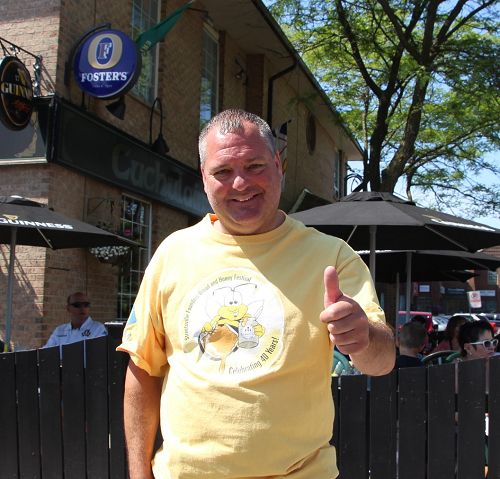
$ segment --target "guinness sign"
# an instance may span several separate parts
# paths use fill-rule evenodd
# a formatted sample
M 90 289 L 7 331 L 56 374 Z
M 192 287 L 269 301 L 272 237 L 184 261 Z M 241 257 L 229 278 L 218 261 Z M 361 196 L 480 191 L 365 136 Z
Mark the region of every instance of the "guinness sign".
M 18 58 L 11 56 L 7 56 L 2 59 L 0 63 L 0 119 L 6 127 L 12 130 L 22 130 L 29 124 L 33 110 L 33 89 L 30 75 L 24 64 Z

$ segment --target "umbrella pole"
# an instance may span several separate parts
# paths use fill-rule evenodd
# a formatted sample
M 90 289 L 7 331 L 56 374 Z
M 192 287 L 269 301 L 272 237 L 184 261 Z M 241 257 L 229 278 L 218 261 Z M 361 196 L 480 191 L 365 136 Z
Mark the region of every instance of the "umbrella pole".
M 412 252 L 408 251 L 406 254 L 406 322 L 410 321 L 410 312 L 411 308 L 410 304 L 411 300 L 411 289 L 412 267 Z
M 376 273 L 376 235 L 377 225 L 369 225 L 370 243 L 370 250 L 369 267 L 373 281 L 375 281 Z
M 12 313 L 13 290 L 14 278 L 15 254 L 15 250 L 17 235 L 17 227 L 13 227 L 11 232 L 10 253 L 9 261 L 8 280 L 7 294 L 6 313 L 6 320 L 5 341 L 4 352 L 8 351 L 10 348 L 11 333 Z
M 396 329 L 398 328 L 399 324 L 398 325 L 399 315 L 399 304 L 400 284 L 400 277 L 399 272 L 400 271 L 396 272 L 396 291 L 395 310 L 396 308 L 395 315 L 395 323 Z

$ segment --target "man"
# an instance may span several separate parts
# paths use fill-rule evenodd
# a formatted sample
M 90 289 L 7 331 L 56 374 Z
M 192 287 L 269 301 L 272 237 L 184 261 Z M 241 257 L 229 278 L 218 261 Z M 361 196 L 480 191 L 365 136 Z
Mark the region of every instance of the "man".
M 89 314 L 90 310 L 90 302 L 88 298 L 84 293 L 78 292 L 68 295 L 66 308 L 70 316 L 70 322 L 57 326 L 44 347 L 60 346 L 84 340 L 107 335 L 106 327 L 101 323 L 92 319 Z
M 192 227 L 172 233 L 160 246 L 149 264 L 119 348 L 132 356 L 126 378 L 124 411 L 130 478 L 224 478 L 289 477 L 295 479 L 334 479 L 337 475 L 334 450 L 329 444 L 333 420 L 330 374 L 334 342 L 342 353 L 349 354 L 358 369 L 371 374 L 383 374 L 392 370 L 395 354 L 392 334 L 384 321 L 369 273 L 362 260 L 342 241 L 319 233 L 290 218 L 278 208 L 282 170 L 270 128 L 261 118 L 240 110 L 227 110 L 214 117 L 200 134 L 199 149 L 204 188 L 214 212 Z M 163 444 L 151 463 L 160 410 Z
M 421 353 L 426 344 L 427 334 L 424 324 L 417 321 L 410 321 L 402 326 L 399 335 L 399 354 L 396 359 L 395 369 L 411 367 L 422 366 Z

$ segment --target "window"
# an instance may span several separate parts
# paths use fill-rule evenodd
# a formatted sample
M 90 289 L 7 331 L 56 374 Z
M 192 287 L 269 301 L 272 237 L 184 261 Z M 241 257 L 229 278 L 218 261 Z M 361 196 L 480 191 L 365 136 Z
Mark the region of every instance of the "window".
M 341 150 L 337 150 L 335 154 L 334 163 L 334 185 L 333 187 L 334 191 L 334 195 L 338 200 L 343 194 L 341 187 L 342 183 L 341 178 L 342 180 L 342 171 L 343 153 Z
M 158 52 L 158 45 L 156 45 L 141 57 L 142 65 L 140 74 L 134 87 L 132 92 L 148 103 L 152 103 L 156 95 Z M 132 37 L 135 40 L 142 33 L 157 24 L 159 20 L 159 9 L 160 5 L 158 0 L 133 0 L 132 11 L 132 19 L 131 23 Z
M 118 319 L 126 320 L 130 313 L 142 279 L 146 267 L 150 259 L 151 243 L 151 205 L 128 196 L 123 196 L 122 201 L 122 207 L 120 223 L 121 234 L 139 244 L 139 247 L 130 249 L 128 261 L 124 262 L 120 267 L 118 293 L 117 315 Z
M 204 27 L 203 34 L 202 59 L 201 78 L 200 101 L 200 131 L 204 126 L 217 112 L 218 94 L 218 60 L 219 50 L 217 33 L 207 26 Z

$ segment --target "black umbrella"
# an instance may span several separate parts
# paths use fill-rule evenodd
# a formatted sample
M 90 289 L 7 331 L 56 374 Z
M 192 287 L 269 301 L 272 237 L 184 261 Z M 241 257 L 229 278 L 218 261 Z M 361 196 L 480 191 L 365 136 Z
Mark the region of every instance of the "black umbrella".
M 417 250 L 421 249 L 474 251 L 491 246 L 500 245 L 500 230 L 482 224 L 430 209 L 416 206 L 413 202 L 399 198 L 392 194 L 379 192 L 355 192 L 343 198 L 338 202 L 291 214 L 292 217 L 323 232 L 342 238 L 356 250 L 370 249 L 369 267 L 373 278 L 376 278 L 375 248 L 395 250 Z M 408 261 L 406 269 L 406 295 L 408 312 L 411 282 L 411 253 L 407 252 Z
M 291 216 L 307 225 L 345 240 L 356 250 L 371 249 L 370 270 L 375 278 L 375 249 L 407 250 L 428 249 L 473 251 L 500 244 L 500 230 L 475 222 L 426 208 L 418 207 L 413 202 L 401 199 L 389 193 L 371 192 L 357 192 L 343 198 L 338 202 L 295 213 Z
M 441 250 L 418 250 L 408 251 L 376 250 L 376 259 L 377 280 L 384 282 L 396 282 L 397 276 L 404 277 L 406 272 L 408 261 L 408 253 L 411 254 L 412 281 L 450 280 L 465 281 L 475 275 L 465 270 L 495 270 L 500 267 L 500 257 L 494 256 L 480 252 L 474 253 L 461 251 Z M 368 266 L 370 253 L 369 251 L 357 251 Z
M 18 196 L 0 196 L 0 244 L 10 244 L 10 255 L 9 262 L 6 313 L 6 345 L 10 344 L 10 329 L 12 318 L 12 303 L 15 248 L 17 244 L 23 245 L 47 247 L 52 249 L 105 246 L 134 246 L 135 243 L 114 234 L 78 220 L 70 218 L 55 212 L 43 204 Z

